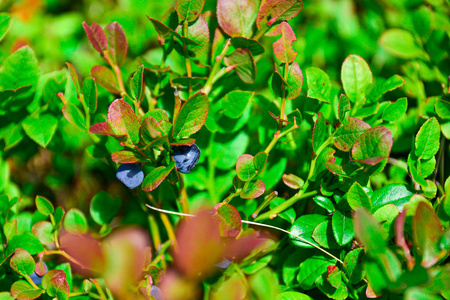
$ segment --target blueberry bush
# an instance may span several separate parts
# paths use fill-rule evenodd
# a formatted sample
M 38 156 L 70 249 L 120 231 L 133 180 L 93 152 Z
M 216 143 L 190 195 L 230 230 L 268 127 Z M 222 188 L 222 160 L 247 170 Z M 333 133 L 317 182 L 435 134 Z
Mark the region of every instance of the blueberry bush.
M 450 4 L 449 0 L 355 1 L 247 0 L 108 1 L 100 0 L 0 0 L 0 299 L 182 299 L 261 299 L 265 300 L 334 299 L 450 299 Z

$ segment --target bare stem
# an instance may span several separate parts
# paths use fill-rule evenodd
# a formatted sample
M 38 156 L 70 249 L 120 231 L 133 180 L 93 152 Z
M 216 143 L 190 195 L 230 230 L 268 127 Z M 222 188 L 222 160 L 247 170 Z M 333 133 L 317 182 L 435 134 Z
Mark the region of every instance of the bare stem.
M 218 71 L 223 60 L 223 59 L 227 52 L 229 47 L 231 44 L 231 39 L 227 39 L 226 43 L 225 43 L 221 52 L 215 59 L 215 61 L 210 74 L 203 88 L 203 92 L 208 95 L 212 88 L 214 82 L 214 78 Z

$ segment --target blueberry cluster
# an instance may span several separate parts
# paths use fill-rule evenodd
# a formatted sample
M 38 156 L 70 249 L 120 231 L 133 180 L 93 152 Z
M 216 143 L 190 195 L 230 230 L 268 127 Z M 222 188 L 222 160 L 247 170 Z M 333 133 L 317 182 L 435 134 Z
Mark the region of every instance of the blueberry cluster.
M 160 288 L 154 285 L 152 285 L 151 290 L 151 294 L 149 294 L 157 300 L 164 300 L 163 294 Z

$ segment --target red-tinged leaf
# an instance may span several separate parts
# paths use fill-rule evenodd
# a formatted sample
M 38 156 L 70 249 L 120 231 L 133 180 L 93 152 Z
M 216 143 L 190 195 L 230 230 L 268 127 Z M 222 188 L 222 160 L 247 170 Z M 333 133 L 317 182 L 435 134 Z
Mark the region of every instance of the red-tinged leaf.
M 117 99 L 110 104 L 108 111 L 108 120 L 115 134 L 120 135 L 124 135 L 128 136 L 133 144 L 139 143 L 139 132 L 140 124 L 138 119 L 136 115 L 128 103 L 121 99 Z
M 404 231 L 405 220 L 407 215 L 407 208 L 404 208 L 403 210 L 398 216 L 395 220 L 395 241 L 397 245 L 398 246 L 403 250 L 408 266 L 409 270 L 413 268 L 415 263 L 415 260 L 411 255 L 410 249 L 406 242 Z
M 280 39 L 276 41 L 273 45 L 274 55 L 283 63 L 290 63 L 294 61 L 296 57 L 297 53 L 293 50 L 292 45 L 293 42 L 296 41 L 296 36 L 288 22 L 282 22 L 273 30 L 266 34 L 272 36 L 276 36 L 281 34 Z
M 303 186 L 304 182 L 304 180 L 297 176 L 293 174 L 283 174 L 282 179 L 285 184 L 289 187 L 293 189 L 299 189 Z
M 224 61 L 229 70 L 234 69 L 237 74 L 241 79 L 244 82 L 248 84 L 253 84 L 256 79 L 256 64 L 252 55 L 249 49 L 245 48 L 238 48 L 229 55 L 225 56 Z
M 303 81 L 303 74 L 297 62 L 294 61 L 293 63 L 289 65 L 287 79 L 285 82 L 282 74 L 284 71 L 279 70 L 285 68 L 277 68 L 274 73 L 272 79 L 272 89 L 276 96 L 281 97 L 286 97 L 286 99 L 293 99 L 299 96 L 302 89 Z
M 122 150 L 113 153 L 111 158 L 114 162 L 119 163 L 136 163 L 141 161 L 141 158 L 135 153 L 131 151 L 126 150 Z
M 112 57 L 114 61 L 118 66 L 122 65 L 125 60 L 127 53 L 128 49 L 128 45 L 125 34 L 122 28 L 118 22 L 111 23 L 105 28 L 109 43 L 109 48 Z
M 206 121 L 208 113 L 208 106 L 209 104 L 207 95 L 199 92 L 189 98 L 186 102 L 181 108 L 174 122 L 173 130 L 172 134 L 175 139 L 178 140 L 182 138 L 186 138 L 200 130 Z
M 241 218 L 237 209 L 233 206 L 229 204 L 225 203 L 219 203 L 213 208 L 212 213 L 213 218 L 217 223 L 220 233 L 220 237 L 232 237 L 230 238 L 236 237 L 240 234 L 242 225 Z
M 152 142 L 155 139 L 163 135 L 165 135 L 165 133 L 162 127 L 161 126 L 154 118 L 150 117 L 145 117 L 147 118 L 143 119 L 142 124 L 140 129 L 142 138 L 148 143 Z
M 151 261 L 151 252 L 149 253 L 150 244 L 149 235 L 144 229 L 136 227 L 131 227 L 115 231 L 102 242 L 103 246 L 103 252 L 105 256 L 107 264 L 103 276 L 106 282 L 107 287 L 113 292 L 117 299 L 139 299 L 135 293 L 135 297 L 131 296 L 130 287 L 137 287 L 139 282 L 144 276 L 144 270 L 148 265 L 145 260 Z
M 100 241 L 88 234 L 80 234 L 64 233 L 60 239 L 61 249 L 66 252 L 72 257 L 77 260 L 80 264 L 71 263 L 71 267 L 78 273 L 88 276 L 91 276 L 94 272 L 98 273 L 103 271 L 105 264 L 105 260 L 102 251 Z M 43 281 L 45 279 L 44 275 Z
M 166 177 L 168 176 L 175 166 L 175 162 L 173 160 L 167 167 L 163 166 L 153 169 L 150 173 L 146 175 L 142 184 L 142 189 L 147 192 L 149 192 L 157 188 Z
M 98 123 L 91 126 L 89 130 L 91 133 L 101 135 L 108 135 L 118 137 L 125 137 L 125 135 L 117 135 L 113 130 L 110 124 L 106 122 L 101 122 L 103 123 Z
M 219 262 L 222 258 L 222 253 L 223 247 L 220 241 L 220 232 L 213 217 L 209 211 L 200 211 L 195 218 L 187 218 L 181 224 L 177 230 L 176 237 L 178 244 L 178 248 L 174 255 L 175 265 L 179 271 L 189 278 L 198 278 L 199 275 L 203 277 L 215 270 L 215 264 Z
M 171 141 L 170 146 L 192 146 L 195 142 L 196 140 L 192 138 L 190 138 L 186 139 L 180 140 L 176 142 L 172 142 Z
M 82 130 L 86 130 L 85 121 L 86 123 L 85 118 L 83 114 L 80 110 L 75 104 L 69 102 L 63 105 L 62 112 L 65 117 L 69 122 L 70 123 L 75 126 Z
M 14 299 L 23 300 L 29 300 L 38 298 L 41 294 L 42 294 L 43 290 L 37 290 L 32 287 L 28 282 L 23 280 L 19 280 L 19 281 L 14 282 L 11 287 L 11 295 Z
M 35 263 L 33 258 L 26 250 L 19 248 L 15 250 L 14 254 L 11 258 L 10 261 L 10 265 L 13 270 L 23 276 L 24 275 L 30 275 L 35 269 Z
M 256 22 L 258 29 L 267 26 L 269 27 L 277 21 L 281 21 L 290 19 L 295 17 L 303 8 L 303 4 L 301 0 L 266 0 L 260 8 L 257 17 Z
M 206 0 L 177 0 L 176 6 L 176 10 L 178 15 L 181 20 L 186 20 L 187 22 L 191 22 L 197 19 L 201 13 L 202 12 L 205 1 Z
M 198 19 L 192 24 L 188 28 L 188 32 L 186 37 L 181 37 L 183 44 L 185 44 L 189 54 L 189 56 L 196 57 L 200 56 L 206 52 L 209 46 L 209 29 L 208 24 L 204 16 L 200 15 Z M 175 49 L 182 54 L 185 50 L 181 47 Z M 179 33 L 181 33 L 181 26 L 179 29 Z
M 256 179 L 258 180 L 253 181 L 248 184 L 247 188 L 242 190 L 240 194 L 240 197 L 244 199 L 252 199 L 256 198 L 260 196 L 264 193 L 265 189 L 265 185 L 262 180 Z
M 74 84 L 78 99 L 80 99 L 81 89 L 79 80 L 78 75 L 73 65 L 67 62 L 66 61 L 66 65 L 68 69 L 72 80 Z
M 42 279 L 42 285 L 44 289 L 47 289 L 52 279 L 53 279 L 58 277 L 66 279 L 66 274 L 63 270 L 55 269 L 56 270 L 51 270 L 46 273 Z
M 95 65 L 91 70 L 90 74 L 97 84 L 98 84 L 107 90 L 115 94 L 120 94 L 120 89 L 119 89 L 117 81 L 114 74 L 110 69 L 105 66 L 101 65 Z
M 412 232 L 414 244 L 416 250 L 422 258 L 422 265 L 426 265 L 431 262 L 435 261 L 436 257 L 440 250 L 438 245 L 443 233 L 443 228 L 438 216 L 436 214 L 431 206 L 424 201 L 420 201 L 417 206 L 415 214 L 412 221 Z
M 42 244 L 50 244 L 50 243 L 54 242 L 54 236 L 53 227 L 51 223 L 47 221 L 42 221 L 35 223 L 32 227 L 32 234 L 36 236 Z
M 98 51 L 101 55 L 106 50 L 108 46 L 107 42 L 107 38 L 104 32 L 100 26 L 94 22 L 89 27 L 85 21 L 84 20 L 82 24 L 85 31 L 90 42 L 96 51 Z
M 393 142 L 391 131 L 388 128 L 381 126 L 377 127 L 374 127 L 368 130 L 359 136 L 357 140 L 354 144 L 352 150 L 352 158 L 356 161 L 366 164 L 370 165 L 374 165 L 386 158 L 389 157 Z
M 334 145 L 340 150 L 346 152 L 350 151 L 350 150 L 360 135 L 370 128 L 370 125 L 360 119 L 351 117 L 347 117 L 346 122 L 336 131 Z
M 56 297 L 59 300 L 65 300 L 69 299 L 69 295 L 70 291 L 68 283 L 66 279 L 66 278 L 65 274 L 64 276 L 56 276 L 49 281 L 51 282 L 49 282 L 46 290 L 48 295 L 52 297 Z
M 252 178 L 256 173 L 255 164 L 254 166 L 253 160 L 254 156 L 247 154 L 243 154 L 238 158 L 236 166 L 236 172 L 239 179 L 243 181 L 246 181 Z
M 245 1 L 237 0 L 217 0 L 217 15 L 218 23 L 225 33 L 232 37 L 249 37 L 252 32 L 252 27 L 255 21 L 257 13 L 259 6 L 259 0 L 249 0 Z

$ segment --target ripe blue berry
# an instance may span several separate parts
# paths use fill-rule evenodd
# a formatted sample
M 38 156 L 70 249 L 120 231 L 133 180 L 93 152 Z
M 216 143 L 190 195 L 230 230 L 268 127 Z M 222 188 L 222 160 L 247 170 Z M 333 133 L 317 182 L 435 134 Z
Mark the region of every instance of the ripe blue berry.
M 218 263 L 214 265 L 219 268 L 224 269 L 229 268 L 227 267 L 231 264 L 231 260 L 227 259 L 228 258 L 224 258 Z
M 176 167 L 179 172 L 184 173 L 189 173 L 193 169 L 197 162 L 200 156 L 201 152 L 197 145 L 193 144 L 192 146 L 176 146 L 172 148 L 173 152 L 172 155 L 176 163 Z
M 162 300 L 164 299 L 163 294 L 160 288 L 154 285 L 152 285 L 151 290 L 151 294 L 149 295 L 153 296 L 156 300 Z
M 136 188 L 137 187 L 142 183 L 144 178 L 144 174 L 138 164 L 122 164 L 118 169 L 116 175 L 117 178 L 126 186 L 130 189 Z

